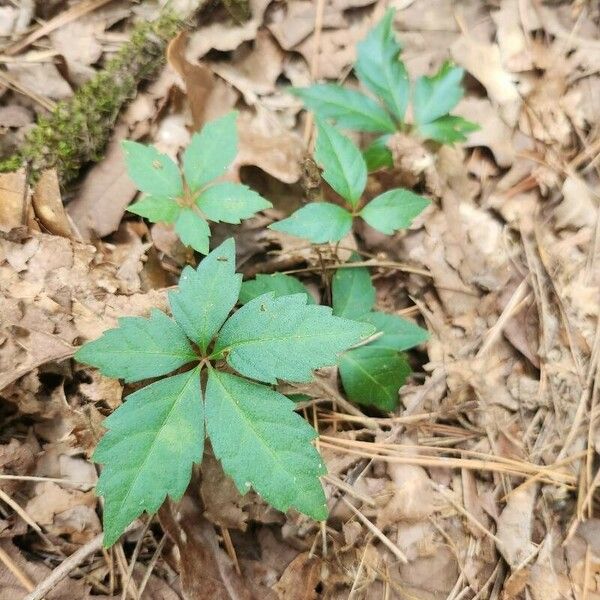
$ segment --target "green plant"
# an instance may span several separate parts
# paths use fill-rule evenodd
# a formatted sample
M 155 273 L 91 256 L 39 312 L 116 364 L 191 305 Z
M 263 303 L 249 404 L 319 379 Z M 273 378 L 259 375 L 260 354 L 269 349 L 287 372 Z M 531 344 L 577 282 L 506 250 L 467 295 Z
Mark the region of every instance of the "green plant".
M 391 411 L 398 406 L 398 392 L 412 370 L 403 352 L 428 340 L 428 332 L 413 323 L 398 316 L 373 310 L 376 292 L 367 268 L 349 264 L 337 270 L 332 281 L 332 302 L 334 315 L 355 321 L 360 321 L 373 325 L 378 333 L 371 341 L 357 348 L 348 350 L 340 355 L 338 364 L 341 381 L 348 398 L 359 404 L 374 406 L 383 411 Z M 271 292 L 277 295 L 292 293 L 305 293 L 311 302 L 312 297 L 306 287 L 296 278 L 282 274 L 258 275 L 256 279 L 243 282 L 240 297 L 240 303 L 248 302 L 260 294 Z M 354 255 L 352 262 L 358 260 Z
M 317 136 L 315 148 L 315 160 L 323 168 L 322 177 L 345 201 L 346 208 L 327 202 L 311 202 L 295 212 L 288 218 L 270 225 L 271 229 L 304 238 L 314 243 L 336 242 L 340 240 L 350 231 L 354 218 L 361 217 L 371 226 L 385 234 L 391 234 L 398 229 L 408 227 L 416 216 L 429 204 L 428 200 L 408 190 L 399 188 L 386 191 L 361 207 L 361 198 L 367 182 L 367 166 L 359 149 L 345 136 L 332 126 L 317 118 Z
M 233 112 L 206 124 L 200 132 L 194 134 L 182 157 L 183 177 L 177 164 L 169 157 L 158 152 L 156 148 L 130 141 L 122 142 L 129 175 L 140 191 L 146 194 L 141 200 L 129 206 L 128 210 L 154 222 L 175 223 L 175 229 L 183 243 L 203 254 L 208 254 L 210 231 L 208 221 L 236 224 L 262 210 L 271 207 L 271 203 L 245 185 L 228 182 L 214 182 L 222 176 L 237 154 L 238 136 L 236 125 L 237 113 Z
M 94 460 L 104 465 L 96 490 L 104 499 L 104 542 L 107 547 L 116 541 L 127 525 L 143 512 L 155 513 L 168 495 L 174 499 L 181 498 L 190 480 L 192 464 L 202 460 L 205 430 L 215 454 L 242 494 L 252 487 L 277 509 L 284 511 L 292 507 L 320 521 L 328 516 L 325 497 L 318 477 L 326 472 L 318 453 L 311 443 L 317 434 L 294 410 L 295 404 L 269 386 L 281 379 L 291 382 L 309 382 L 314 368 L 334 364 L 339 353 L 373 335 L 375 326 L 332 315 L 331 308 L 308 304 L 305 294 L 279 295 L 268 293 L 257 296 L 230 316 L 239 296 L 242 276 L 235 273 L 235 245 L 231 237 L 202 260 L 198 268 L 185 267 L 177 290 L 168 293 L 173 319 L 155 308 L 149 318 L 127 317 L 120 319 L 118 327 L 79 348 L 75 356 L 78 361 L 99 368 L 103 374 L 133 382 L 178 372 L 134 392 L 105 422 L 107 429 L 94 454 Z
M 449 114 L 465 93 L 461 84 L 464 70 L 445 62 L 433 77 L 421 76 L 411 86 L 405 64 L 399 59 L 403 47 L 397 41 L 392 28 L 395 10 L 390 8 L 383 18 L 357 47 L 357 59 L 354 70 L 361 83 L 375 96 L 376 100 L 358 91 L 333 84 L 319 84 L 304 88 L 292 88 L 291 92 L 301 98 L 306 106 L 321 118 L 333 120 L 339 127 L 372 133 L 378 136 L 364 153 L 370 171 L 392 165 L 391 153 L 386 145 L 390 135 L 398 131 L 407 131 L 415 133 L 424 139 L 445 143 L 452 143 L 466 140 L 467 134 L 480 128 L 476 125 L 458 116 Z M 409 125 L 405 120 L 408 104 L 412 103 L 413 123 Z

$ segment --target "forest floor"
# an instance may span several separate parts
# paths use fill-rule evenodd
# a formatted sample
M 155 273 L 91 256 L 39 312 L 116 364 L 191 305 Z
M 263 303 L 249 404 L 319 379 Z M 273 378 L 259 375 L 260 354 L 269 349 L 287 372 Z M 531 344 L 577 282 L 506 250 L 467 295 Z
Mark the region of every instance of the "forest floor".
M 0 600 L 20 599 L 54 576 L 52 590 L 30 597 L 64 600 L 84 598 L 379 599 L 422 600 L 600 600 L 599 418 L 600 302 L 600 6 L 595 1 L 487 0 L 250 0 L 251 18 L 242 20 L 216 4 L 203 9 L 169 49 L 167 64 L 122 112 L 103 159 L 60 193 L 51 172 L 32 194 L 23 174 L 0 175 Z M 318 445 L 329 471 L 325 483 L 331 515 L 325 527 L 297 513 L 280 514 L 252 493 L 242 497 L 209 454 L 180 504 L 167 503 L 155 518 L 142 517 L 110 551 L 100 547 L 102 505 L 93 490 L 99 472 L 90 457 L 101 434 L 103 418 L 119 406 L 130 388 L 70 359 L 79 343 L 99 336 L 122 315 L 146 315 L 151 307 L 166 307 L 166 288 L 174 285 L 190 254 L 167 225 L 151 225 L 125 210 L 138 193 L 127 176 L 119 142 L 124 138 L 153 143 L 174 157 L 188 144 L 192 130 L 236 108 L 241 146 L 230 176 L 254 187 L 275 206 L 240 226 L 221 224 L 212 228 L 212 246 L 234 234 L 238 252 L 238 269 L 246 276 L 292 270 L 317 294 L 327 282 L 317 253 L 299 240 L 265 228 L 301 205 L 306 193 L 305 151 L 313 124 L 286 86 L 304 86 L 318 80 L 351 81 L 355 46 L 389 6 L 396 6 L 395 27 L 410 75 L 431 74 L 448 58 L 464 68 L 466 93 L 455 112 L 482 126 L 462 145 L 433 147 L 410 137 L 398 138 L 390 180 L 369 179 L 369 197 L 396 182 L 426 194 L 433 202 L 408 230 L 387 238 L 364 225 L 344 242 L 347 252 L 357 248 L 371 263 L 379 308 L 415 320 L 430 331 L 430 341 L 409 354 L 414 372 L 393 415 L 340 404 L 335 370 L 324 370 L 305 391 L 313 400 L 305 411 L 319 432 Z M 128 38 L 136 20 L 154 18 L 159 10 L 153 2 L 4 1 L 0 1 L 0 157 L 17 150 L 37 117 L 74 93 Z M 81 7 L 75 18 L 63 16 L 74 5 Z

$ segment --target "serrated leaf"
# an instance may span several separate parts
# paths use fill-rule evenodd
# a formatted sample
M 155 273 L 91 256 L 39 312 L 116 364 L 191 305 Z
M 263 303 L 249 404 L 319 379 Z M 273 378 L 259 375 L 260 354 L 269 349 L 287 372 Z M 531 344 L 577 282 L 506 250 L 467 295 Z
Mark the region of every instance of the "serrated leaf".
M 215 455 L 222 463 L 224 471 L 232 477 L 240 493 L 245 494 L 252 486 L 267 502 L 283 512 L 293 507 L 317 520 L 325 520 L 328 514 L 325 496 L 318 477 L 326 472 L 318 453 L 310 442 L 318 435 L 307 422 L 294 412 L 294 404 L 283 395 L 263 385 L 257 384 L 233 375 L 210 369 L 206 392 L 206 413 L 207 429 Z
M 423 76 L 418 78 L 415 84 L 413 96 L 413 108 L 416 122 L 420 125 L 431 122 L 449 113 L 456 105 L 464 95 L 464 91 L 461 82 L 464 74 L 464 70 L 447 62 L 443 64 L 439 71 L 432 77 Z
M 258 274 L 254 280 L 249 280 L 242 283 L 239 299 L 240 304 L 246 304 L 251 300 L 259 296 L 273 291 L 274 297 L 299 293 L 303 293 L 307 295 L 309 305 L 314 303 L 314 299 L 304 284 L 294 277 L 280 273 L 276 273 L 271 275 Z
M 128 206 L 127 210 L 130 212 L 146 218 L 154 223 L 161 222 L 171 223 L 175 221 L 180 210 L 178 204 L 171 199 L 167 198 L 150 196 L 144 196 L 141 200 Z
M 235 273 L 235 244 L 233 238 L 229 238 L 205 257 L 196 270 L 189 266 L 183 270 L 179 283 L 178 289 L 169 293 L 169 301 L 174 317 L 190 339 L 204 351 L 227 318 L 237 301 L 240 290 L 242 276 Z
M 395 315 L 379 312 L 366 313 L 360 320 L 370 323 L 376 327 L 377 331 L 383 334 L 369 343 L 368 347 L 377 347 L 397 351 L 402 351 L 416 346 L 426 341 L 429 336 L 428 332 L 412 322 Z
M 306 107 L 310 109 L 320 118 L 335 120 L 337 126 L 342 128 L 377 133 L 392 133 L 396 131 L 396 126 L 388 114 L 377 102 L 360 92 L 332 84 L 319 84 L 304 88 L 293 88 L 289 91 L 302 99 Z
M 357 205 L 366 186 L 367 170 L 365 162 L 360 151 L 349 138 L 343 135 L 333 127 L 321 120 L 317 120 L 317 137 L 314 156 L 317 162 L 323 168 L 322 177 L 328 184 L 353 207 Z
M 360 215 L 369 225 L 388 236 L 398 229 L 409 227 L 415 217 L 421 213 L 430 203 L 427 199 L 408 190 L 402 189 L 392 189 L 378 196 L 371 201 L 361 210 Z
M 237 113 L 234 111 L 205 125 L 200 132 L 193 135 L 190 143 L 183 154 L 183 169 L 186 181 L 192 192 L 197 191 L 214 179 L 223 175 L 236 156 L 238 150 Z
M 175 223 L 175 229 L 182 243 L 191 247 L 195 250 L 202 254 L 207 254 L 209 250 L 209 245 L 210 229 L 208 223 L 192 209 L 188 208 L 182 208 Z
M 157 308 L 152 310 L 149 318 L 135 317 L 124 317 L 119 319 L 117 328 L 105 331 L 101 337 L 85 344 L 75 353 L 75 360 L 96 367 L 106 376 L 124 379 L 128 383 L 166 374 L 197 359 L 196 355 L 182 329 L 171 319 Z
M 342 317 L 359 320 L 372 309 L 375 303 L 376 291 L 371 281 L 371 277 L 369 271 L 366 267 L 350 267 L 337 269 L 332 281 L 332 296 L 333 314 Z
M 393 157 L 391 151 L 387 145 L 390 135 L 386 135 L 378 138 L 371 143 L 363 152 L 363 156 L 367 166 L 368 172 L 373 172 L 383 168 L 393 168 Z
M 169 156 L 161 153 L 154 147 L 131 141 L 123 141 L 122 145 L 128 174 L 139 190 L 155 197 L 170 198 L 177 198 L 183 194 L 183 186 L 179 168 Z
M 352 350 L 343 354 L 339 362 L 339 371 L 344 389 L 349 399 L 359 404 L 375 406 L 383 411 L 392 411 L 398 405 L 398 391 L 410 373 L 410 367 L 402 354 L 382 348 L 368 346 L 363 347 Z
M 479 125 L 466 120 L 458 116 L 446 115 L 432 122 L 418 125 L 418 131 L 423 138 L 434 140 L 441 143 L 451 144 L 455 142 L 467 141 L 467 134 L 471 133 L 480 129 Z
M 410 87 L 408 76 L 405 66 L 398 58 L 402 47 L 396 40 L 392 27 L 395 10 L 390 8 L 375 28 L 371 30 L 364 40 L 357 45 L 357 61 L 354 68 L 357 75 L 361 82 L 373 92 L 375 96 L 381 99 L 390 111 L 399 121 L 403 121 L 409 101 Z
M 352 228 L 352 215 L 340 206 L 324 202 L 317 202 L 308 204 L 295 212 L 288 218 L 272 224 L 268 228 L 306 239 L 315 244 L 340 241 Z
M 271 203 L 245 185 L 227 182 L 211 186 L 202 192 L 196 203 L 198 207 L 211 221 L 238 224 L 244 219 L 248 218 L 260 211 L 272 207 Z
M 297 294 L 275 298 L 272 292 L 256 298 L 239 309 L 224 325 L 220 332 L 215 345 L 215 355 L 226 356 L 229 365 L 243 375 L 266 383 L 275 383 L 278 378 L 293 382 L 310 381 L 313 369 L 335 364 L 338 354 L 372 334 L 375 328 L 371 325 L 333 316 L 331 307 L 307 305 L 306 294 Z
M 96 489 L 98 494 L 104 496 L 104 545 L 108 547 L 114 543 L 132 521 L 145 511 L 151 514 L 156 512 L 168 495 L 175 500 L 180 500 L 189 482 L 193 463 L 201 461 L 204 442 L 204 420 L 199 377 L 199 368 L 158 381 L 130 395 L 124 404 L 103 422 L 108 431 L 101 440 L 92 459 L 104 465 Z

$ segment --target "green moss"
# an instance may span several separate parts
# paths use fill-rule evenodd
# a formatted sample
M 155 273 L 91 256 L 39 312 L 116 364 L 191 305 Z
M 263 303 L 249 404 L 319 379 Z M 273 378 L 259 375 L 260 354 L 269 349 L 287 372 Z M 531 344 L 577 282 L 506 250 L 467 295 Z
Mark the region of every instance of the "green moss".
M 28 135 L 19 155 L 0 161 L 0 171 L 14 170 L 26 162 L 34 179 L 38 173 L 47 168 L 57 168 L 61 184 L 67 183 L 75 178 L 84 164 L 100 159 L 122 106 L 135 95 L 139 83 L 150 76 L 163 61 L 165 46 L 184 24 L 174 13 L 165 13 L 155 21 L 138 25 L 134 31 L 130 40 L 107 64 L 105 68 L 79 89 L 69 101 L 59 103 L 49 115 L 41 118 Z

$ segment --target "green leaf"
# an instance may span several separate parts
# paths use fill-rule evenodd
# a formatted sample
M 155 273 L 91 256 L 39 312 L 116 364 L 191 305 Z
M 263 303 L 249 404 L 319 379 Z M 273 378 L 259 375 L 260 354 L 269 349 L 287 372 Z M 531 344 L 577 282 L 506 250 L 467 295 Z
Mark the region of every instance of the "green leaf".
M 341 268 L 337 270 L 333 278 L 332 285 L 333 314 L 337 316 L 353 319 L 362 320 L 362 317 L 372 309 L 375 303 L 376 295 L 376 291 L 371 281 L 371 277 L 369 271 L 366 267 L 351 267 L 347 268 Z
M 251 300 L 259 296 L 272 291 L 275 297 L 300 293 L 307 294 L 308 304 L 314 304 L 314 299 L 304 284 L 294 277 L 280 273 L 276 273 L 271 275 L 258 274 L 254 280 L 249 280 L 242 283 L 239 299 L 240 304 L 246 304 Z
M 96 367 L 106 376 L 124 379 L 128 383 L 166 374 L 198 358 L 183 331 L 178 324 L 158 309 L 152 309 L 149 319 L 138 317 L 124 317 L 119 319 L 117 328 L 105 331 L 101 337 L 85 344 L 75 353 L 75 360 Z
M 367 166 L 368 172 L 373 172 L 383 168 L 393 168 L 393 159 L 391 151 L 387 145 L 390 135 L 386 135 L 378 138 L 369 145 L 363 152 L 363 156 Z
M 183 169 L 186 181 L 192 192 L 197 191 L 214 179 L 223 175 L 236 156 L 238 149 L 238 136 L 236 122 L 238 113 L 234 111 L 206 124 L 199 133 L 194 134 L 190 143 L 183 155 Z
M 281 512 L 293 508 L 318 520 L 325 520 L 328 514 L 325 496 L 318 477 L 326 472 L 321 458 L 311 442 L 317 435 L 316 431 L 303 419 L 294 412 L 294 404 L 283 395 L 263 385 L 257 384 L 233 375 L 210 369 L 206 392 L 206 413 L 207 429 L 215 455 L 222 463 L 224 471 L 232 477 L 241 494 L 248 492 L 251 486 L 268 502 Z
M 169 293 L 169 301 L 174 317 L 190 339 L 204 351 L 227 318 L 236 303 L 240 290 L 242 276 L 235 273 L 235 244 L 233 238 L 229 238 L 204 258 L 196 270 L 189 266 L 184 269 L 181 276 L 178 289 Z
M 367 171 L 365 162 L 360 151 L 351 140 L 344 136 L 332 126 L 321 120 L 317 120 L 317 137 L 314 156 L 316 160 L 323 169 L 322 178 L 341 196 L 353 207 L 357 206 L 366 185 Z
M 241 308 L 225 323 L 218 336 L 214 353 L 219 356 L 226 356 L 230 366 L 245 376 L 269 383 L 275 383 L 278 378 L 293 382 L 303 382 L 311 379 L 313 369 L 335 364 L 338 354 L 371 335 L 374 330 L 374 326 L 333 316 L 331 307 L 308 305 L 306 294 L 297 294 L 275 298 L 272 292 L 255 298 Z
M 195 250 L 202 254 L 207 254 L 209 250 L 209 245 L 210 229 L 208 223 L 192 209 L 188 208 L 183 208 L 180 212 L 175 223 L 175 229 L 183 244 L 190 246 Z
M 362 83 L 373 92 L 376 97 L 380 98 L 391 112 L 401 123 L 404 119 L 410 95 L 410 86 L 407 72 L 405 66 L 398 58 L 402 47 L 396 40 L 392 27 L 395 10 L 390 8 L 375 28 L 371 30 L 365 39 L 357 45 L 357 61 L 355 65 L 355 72 Z
M 183 186 L 179 168 L 171 158 L 161 153 L 154 147 L 131 141 L 123 141 L 122 144 L 128 175 L 136 185 L 138 189 L 152 196 L 166 198 L 176 198 L 183 195 Z
M 479 125 L 466 120 L 458 116 L 446 115 L 432 122 L 418 125 L 418 131 L 423 138 L 434 140 L 441 143 L 451 144 L 455 142 L 467 141 L 467 134 L 471 133 L 480 129 Z
M 359 404 L 375 406 L 383 411 L 392 411 L 398 405 L 398 391 L 410 373 L 410 368 L 405 358 L 402 354 L 382 348 L 368 346 L 363 347 L 352 350 L 343 354 L 339 362 L 339 371 L 344 389 L 349 399 Z
M 174 222 L 178 215 L 180 208 L 176 202 L 168 198 L 149 196 L 145 196 L 139 201 L 131 205 L 126 209 L 130 212 L 146 218 L 152 222 L 163 222 L 170 223 Z
M 270 225 L 270 229 L 290 234 L 310 241 L 315 244 L 340 241 L 352 228 L 352 215 L 340 206 L 324 202 L 317 203 L 310 203 L 295 212 L 288 218 Z
M 204 443 L 204 420 L 200 386 L 199 368 L 158 381 L 130 395 L 124 404 L 103 422 L 108 430 L 101 440 L 92 459 L 104 465 L 96 489 L 98 494 L 104 496 L 104 546 L 111 546 L 135 518 L 145 511 L 151 514 L 157 511 L 168 495 L 175 500 L 180 500 L 189 483 L 193 463 L 201 461 Z
M 462 68 L 454 66 L 447 61 L 433 77 L 422 76 L 416 80 L 413 96 L 413 107 L 416 122 L 420 125 L 431 122 L 449 113 L 465 94 L 461 83 L 464 72 Z
M 260 211 L 272 207 L 271 203 L 245 185 L 229 182 L 225 182 L 210 187 L 204 190 L 196 202 L 198 207 L 211 221 L 238 224 L 244 219 L 248 218 Z
M 377 133 L 392 133 L 396 131 L 396 125 L 384 109 L 372 99 L 359 92 L 333 84 L 318 84 L 305 88 L 293 88 L 289 91 L 302 99 L 305 105 L 321 118 L 333 119 L 340 128 Z
M 376 197 L 361 210 L 360 215 L 372 227 L 385 234 L 389 235 L 398 229 L 409 227 L 415 217 L 421 213 L 430 203 L 427 199 L 408 190 L 399 188 L 390 190 Z
M 402 351 L 416 346 L 426 341 L 429 336 L 428 332 L 412 322 L 395 315 L 378 312 L 372 312 L 363 316 L 361 320 L 375 326 L 378 331 L 384 334 L 369 343 L 368 348 L 377 347 L 397 351 Z

